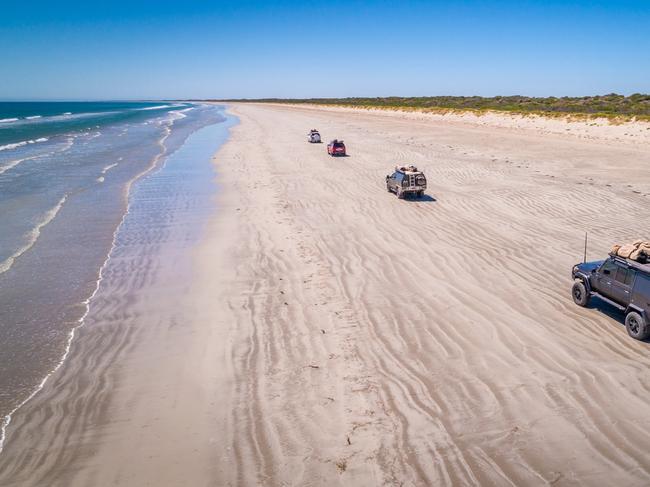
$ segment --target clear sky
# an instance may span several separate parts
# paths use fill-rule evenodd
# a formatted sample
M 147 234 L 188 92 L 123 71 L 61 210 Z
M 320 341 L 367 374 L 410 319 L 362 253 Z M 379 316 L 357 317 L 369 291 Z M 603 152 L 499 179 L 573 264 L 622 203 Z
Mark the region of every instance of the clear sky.
M 517 94 L 534 96 L 650 92 L 650 0 L 621 1 L 353 1 L 198 1 L 186 0 L 75 2 L 66 1 L 2 0 L 0 7 L 0 99 L 100 99 L 173 98 L 476 95 L 484 96 Z

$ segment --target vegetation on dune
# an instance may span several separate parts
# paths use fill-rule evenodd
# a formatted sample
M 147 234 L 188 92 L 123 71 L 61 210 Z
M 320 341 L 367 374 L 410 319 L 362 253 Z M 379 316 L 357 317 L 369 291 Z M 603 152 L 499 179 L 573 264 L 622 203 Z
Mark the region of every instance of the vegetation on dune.
M 316 104 L 371 108 L 404 109 L 434 111 L 463 110 L 478 111 L 502 111 L 523 114 L 534 113 L 550 115 L 578 115 L 631 118 L 650 120 L 650 94 L 636 94 L 625 96 L 612 93 L 607 95 L 579 97 L 545 97 L 507 96 L 487 97 L 444 96 L 426 97 L 326 98 L 294 99 L 280 99 L 276 98 L 256 99 L 222 100 L 220 101 L 259 102 L 298 104 Z

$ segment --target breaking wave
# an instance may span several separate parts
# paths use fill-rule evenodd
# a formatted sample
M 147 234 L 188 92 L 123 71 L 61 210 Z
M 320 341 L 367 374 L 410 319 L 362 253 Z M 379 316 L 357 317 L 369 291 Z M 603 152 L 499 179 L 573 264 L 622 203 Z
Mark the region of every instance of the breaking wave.
M 54 219 L 67 199 L 67 194 L 60 199 L 56 206 L 46 212 L 41 218 L 37 225 L 25 235 L 26 243 L 9 257 L 0 263 L 0 275 L 11 268 L 15 261 L 35 244 L 39 237 L 42 229 Z
M 45 142 L 49 140 L 48 138 L 43 137 L 41 138 L 24 141 L 8 144 L 1 146 L 0 147 L 0 151 L 7 150 L 15 149 L 29 144 L 33 144 L 38 143 Z

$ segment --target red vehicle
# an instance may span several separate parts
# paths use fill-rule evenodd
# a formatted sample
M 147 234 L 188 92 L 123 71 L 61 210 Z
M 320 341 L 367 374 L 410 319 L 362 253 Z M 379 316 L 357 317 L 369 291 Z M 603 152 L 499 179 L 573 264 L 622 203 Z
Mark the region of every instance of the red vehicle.
M 328 144 L 327 149 L 329 155 L 334 156 L 346 156 L 346 148 L 344 142 L 341 140 L 334 139 Z

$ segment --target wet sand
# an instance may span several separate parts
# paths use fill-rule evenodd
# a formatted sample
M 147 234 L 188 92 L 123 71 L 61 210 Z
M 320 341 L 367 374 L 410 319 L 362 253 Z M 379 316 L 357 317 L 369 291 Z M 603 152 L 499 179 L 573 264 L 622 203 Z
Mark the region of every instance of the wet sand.
M 235 105 L 241 123 L 217 155 L 219 207 L 199 245 L 191 248 L 144 246 L 102 281 L 103 292 L 71 350 L 70 359 L 14 420 L 0 463 L 0 485 L 645 485 L 650 484 L 650 345 L 628 338 L 620 317 L 607 308 L 580 309 L 570 300 L 570 269 L 582 257 L 583 231 L 590 231 L 590 258 L 603 257 L 611 244 L 646 236 L 650 201 L 649 149 L 644 145 L 502 127 L 410 118 L 401 115 L 276 106 Z M 424 170 L 430 183 L 426 199 L 403 202 L 385 191 L 384 178 L 396 164 L 412 163 Z M 306 132 L 316 126 L 325 139 L 344 138 L 351 156 L 334 160 L 326 154 L 325 145 L 307 144 Z

